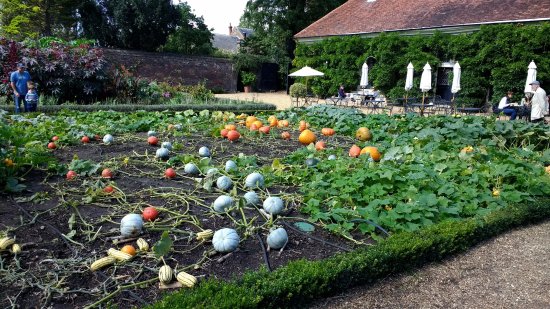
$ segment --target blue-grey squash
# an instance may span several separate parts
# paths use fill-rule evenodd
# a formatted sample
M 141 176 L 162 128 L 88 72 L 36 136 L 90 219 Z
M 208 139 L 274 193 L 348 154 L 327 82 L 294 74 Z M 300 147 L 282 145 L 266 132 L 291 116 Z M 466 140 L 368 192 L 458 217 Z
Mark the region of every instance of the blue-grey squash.
M 212 241 L 213 246 L 216 251 L 224 253 L 232 252 L 236 250 L 240 242 L 240 238 L 236 231 L 236 230 L 228 228 L 222 228 L 214 233 Z

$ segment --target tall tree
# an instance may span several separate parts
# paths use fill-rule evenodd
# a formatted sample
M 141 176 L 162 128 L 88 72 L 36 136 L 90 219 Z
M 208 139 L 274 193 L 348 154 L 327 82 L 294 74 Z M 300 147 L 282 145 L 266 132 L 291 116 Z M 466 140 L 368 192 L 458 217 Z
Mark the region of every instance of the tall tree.
M 175 52 L 190 55 L 207 55 L 211 54 L 213 50 L 212 41 L 213 35 L 211 31 L 204 23 L 204 19 L 193 14 L 190 6 L 185 2 L 178 5 L 181 20 L 177 27 L 175 32 L 169 36 L 166 43 L 162 48 L 163 51 Z
M 82 28 L 85 36 L 89 38 L 96 39 L 104 46 L 112 46 L 131 49 L 138 49 L 150 51 L 157 50 L 161 45 L 165 44 L 168 35 L 174 31 L 180 19 L 180 15 L 176 7 L 172 5 L 171 0 L 87 0 L 85 4 L 86 10 L 82 9 L 80 13 L 82 22 Z M 101 20 L 96 19 L 101 15 Z
M 76 35 L 77 9 L 80 5 L 79 1 L 69 0 L 0 0 L 0 31 L 2 35 L 13 39 L 20 40 L 30 37 L 47 36 L 55 35 L 67 39 L 73 39 Z
M 294 50 L 296 46 L 293 36 L 346 1 L 345 0 L 248 0 L 245 11 L 241 19 L 241 26 L 252 28 L 255 32 L 254 36 L 247 40 L 245 46 L 250 52 L 268 56 L 281 65 L 289 63 L 294 57 Z

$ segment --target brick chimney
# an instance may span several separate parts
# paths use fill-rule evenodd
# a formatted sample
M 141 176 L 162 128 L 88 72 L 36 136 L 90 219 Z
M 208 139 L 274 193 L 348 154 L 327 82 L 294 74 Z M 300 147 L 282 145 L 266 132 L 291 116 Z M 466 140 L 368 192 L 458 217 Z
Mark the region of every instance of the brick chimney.
M 232 35 L 233 29 L 233 28 L 230 22 L 229 27 L 229 35 Z

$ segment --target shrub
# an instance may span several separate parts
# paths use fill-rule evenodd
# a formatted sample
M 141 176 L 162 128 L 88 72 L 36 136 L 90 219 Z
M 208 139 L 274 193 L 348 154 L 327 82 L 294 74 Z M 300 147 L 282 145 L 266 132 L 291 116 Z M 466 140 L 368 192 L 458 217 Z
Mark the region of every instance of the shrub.
M 4 39 L 0 39 L 0 56 L 2 80 L 3 85 L 0 89 L 2 95 L 11 95 L 11 88 L 6 86 L 9 81 L 9 74 L 15 70 L 15 64 L 20 61 L 27 65 L 27 69 L 36 83 L 39 92 L 43 95 L 55 95 L 61 100 L 90 101 L 103 93 L 106 77 L 104 70 L 105 62 L 102 51 L 97 48 L 93 48 L 86 44 L 75 45 L 50 38 L 43 42 L 22 44 L 17 42 Z
M 300 98 L 300 97 L 304 97 L 308 94 L 307 93 L 306 85 L 305 85 L 301 83 L 295 83 L 290 87 L 289 92 L 291 97 Z
M 256 74 L 255 74 L 251 72 L 241 72 L 241 80 L 244 86 L 249 86 L 253 85 L 256 80 Z

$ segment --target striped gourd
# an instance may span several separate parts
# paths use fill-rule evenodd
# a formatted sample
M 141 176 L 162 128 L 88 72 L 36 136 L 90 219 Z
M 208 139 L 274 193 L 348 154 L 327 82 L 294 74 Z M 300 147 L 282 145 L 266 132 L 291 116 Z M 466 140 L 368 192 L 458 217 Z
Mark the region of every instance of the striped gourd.
M 130 260 L 133 256 L 124 252 L 117 250 L 113 248 L 110 248 L 107 252 L 109 256 L 114 257 L 116 260 L 121 261 L 126 261 Z
M 106 256 L 108 257 L 104 257 L 97 260 L 91 264 L 90 269 L 93 271 L 95 271 L 107 266 L 114 264 L 117 260 L 117 259 L 111 256 Z
M 0 250 L 4 250 L 11 246 L 15 241 L 14 239 L 7 237 L 3 237 L 5 238 L 0 238 Z
M 197 233 L 197 235 L 196 239 L 200 241 L 204 241 L 209 240 L 213 237 L 214 232 L 210 229 L 208 229 Z
M 181 272 L 179 272 L 176 277 L 177 281 L 181 283 L 183 286 L 191 288 L 192 287 L 197 283 L 197 278 L 194 276 L 183 271 Z
M 159 270 L 159 281 L 164 284 L 166 284 L 170 283 L 173 277 L 173 271 L 171 267 L 167 265 L 163 265 Z

